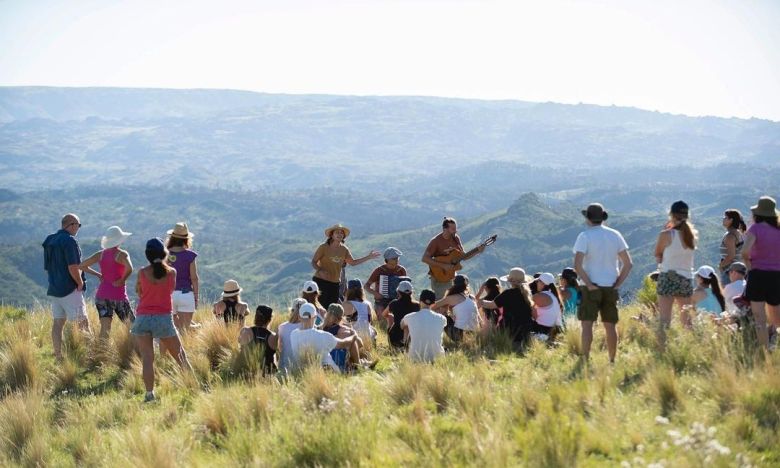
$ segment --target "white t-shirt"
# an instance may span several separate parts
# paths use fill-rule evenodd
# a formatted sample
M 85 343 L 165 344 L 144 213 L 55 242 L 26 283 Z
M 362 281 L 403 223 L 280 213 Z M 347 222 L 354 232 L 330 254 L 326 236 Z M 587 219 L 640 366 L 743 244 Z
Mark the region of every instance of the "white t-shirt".
M 561 309 L 560 304 L 556 296 L 549 291 L 542 291 L 542 293 L 548 296 L 551 300 L 551 304 L 546 307 L 536 307 L 537 311 L 537 317 L 535 321 L 540 325 L 548 327 L 560 326 L 562 325 L 561 316 Z
M 452 311 L 454 320 L 454 326 L 460 330 L 469 331 L 476 331 L 479 327 L 479 312 L 475 300 L 469 296 L 463 301 L 452 307 Z
M 431 362 L 437 357 L 444 354 L 442 343 L 443 330 L 447 323 L 446 318 L 441 314 L 433 312 L 429 309 L 424 309 L 408 314 L 402 319 L 401 324 L 405 323 L 409 330 L 410 342 L 408 352 L 411 359 L 415 361 L 422 361 Z
M 726 311 L 731 312 L 737 312 L 737 307 L 734 303 L 733 298 L 737 296 L 741 296 L 743 294 L 746 284 L 746 280 L 743 279 L 730 283 L 723 288 L 723 293 L 725 301 L 725 306 Z
M 628 245 L 621 234 L 617 230 L 601 225 L 590 227 L 578 235 L 573 250 L 575 254 L 579 252 L 584 253 L 583 267 L 592 283 L 605 287 L 611 287 L 617 280 L 619 273 L 619 253 L 628 249 Z
M 283 322 L 285 323 L 280 324 L 277 332 L 282 345 L 281 348 L 281 353 L 279 357 L 279 367 L 286 370 L 289 369 L 293 361 L 293 355 L 291 337 L 292 332 L 300 328 L 301 324 L 297 323 Z
M 337 345 L 338 341 L 332 334 L 313 328 L 308 329 L 302 329 L 294 330 L 291 334 L 291 345 L 295 362 L 300 364 L 300 359 L 303 353 L 308 349 L 320 358 L 322 365 L 328 365 L 338 371 L 339 369 L 331 357 L 330 353 Z

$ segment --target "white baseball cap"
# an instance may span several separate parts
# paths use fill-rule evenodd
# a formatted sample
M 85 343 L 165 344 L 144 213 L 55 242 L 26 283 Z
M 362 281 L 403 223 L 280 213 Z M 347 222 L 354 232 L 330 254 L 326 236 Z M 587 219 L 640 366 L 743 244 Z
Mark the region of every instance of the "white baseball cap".
M 308 319 L 316 316 L 317 312 L 316 307 L 310 303 L 306 303 L 301 306 L 299 310 L 299 316 L 304 319 Z
M 314 281 L 306 281 L 303 286 L 302 292 L 309 293 L 319 292 L 319 289 L 318 284 Z
M 555 277 L 552 273 L 546 272 L 540 275 L 537 279 L 541 281 L 546 285 L 549 285 L 555 283 Z
M 708 279 L 711 277 L 709 276 L 715 275 L 715 269 L 708 265 L 702 265 L 696 272 L 697 275 L 703 278 Z

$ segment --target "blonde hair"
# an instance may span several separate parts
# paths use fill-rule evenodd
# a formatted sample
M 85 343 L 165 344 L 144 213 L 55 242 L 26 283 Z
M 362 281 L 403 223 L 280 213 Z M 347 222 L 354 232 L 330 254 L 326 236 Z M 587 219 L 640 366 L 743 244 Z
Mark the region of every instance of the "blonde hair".
M 300 298 L 296 298 L 292 301 L 292 305 L 290 311 L 290 317 L 288 321 L 290 323 L 299 323 L 300 321 L 299 311 L 301 306 L 307 303 L 306 299 Z
M 528 283 L 522 282 L 515 282 L 510 280 L 509 283 L 511 288 L 520 289 L 522 296 L 528 305 L 531 306 L 533 305 L 531 291 Z

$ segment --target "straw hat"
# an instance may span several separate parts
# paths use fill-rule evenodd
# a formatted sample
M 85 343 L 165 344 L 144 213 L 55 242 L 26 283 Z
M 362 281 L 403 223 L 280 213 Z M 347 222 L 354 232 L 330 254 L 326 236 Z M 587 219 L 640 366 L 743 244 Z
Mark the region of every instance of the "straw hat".
M 167 233 L 170 237 L 185 239 L 194 237 L 194 233 L 190 232 L 186 223 L 184 222 L 179 222 L 175 224 L 174 229 L 168 230 Z
M 230 279 L 225 282 L 224 285 L 222 295 L 223 298 L 232 297 L 239 295 L 242 290 L 237 281 Z
M 328 228 L 323 232 L 325 232 L 325 236 L 329 238 L 330 237 L 332 236 L 333 231 L 337 230 L 341 230 L 344 232 L 344 236 L 345 240 L 349 235 L 350 233 L 350 229 L 343 225 L 339 223 Z
M 516 267 L 511 269 L 508 275 L 501 276 L 500 279 L 503 282 L 522 283 L 526 282 L 526 273 L 522 268 Z
M 132 233 L 128 232 L 124 232 L 120 227 L 116 226 L 110 226 L 107 230 L 105 235 L 101 239 L 101 248 L 106 249 L 110 248 L 115 247 L 123 243 Z

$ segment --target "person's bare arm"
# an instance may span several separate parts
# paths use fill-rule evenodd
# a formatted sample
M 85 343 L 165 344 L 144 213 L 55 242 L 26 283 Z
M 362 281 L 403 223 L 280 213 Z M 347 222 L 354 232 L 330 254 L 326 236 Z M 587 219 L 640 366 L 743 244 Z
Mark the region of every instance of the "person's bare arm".
M 585 254 L 581 252 L 576 252 L 574 260 L 574 266 L 575 270 L 582 281 L 586 286 L 590 290 L 595 290 L 599 288 L 595 285 L 594 285 L 585 271 L 583 267 L 583 262 Z
M 133 273 L 133 266 L 130 260 L 129 254 L 124 251 L 119 251 L 117 255 L 117 261 L 122 264 L 125 268 L 123 276 L 117 280 L 112 283 L 114 287 L 122 287 Z
M 140 297 L 141 295 L 141 288 L 140 275 L 143 274 L 143 270 L 140 270 L 137 275 L 136 283 L 135 288 L 136 295 Z
M 195 306 L 197 309 L 199 298 L 199 276 L 197 266 L 197 262 L 195 259 L 190 265 L 190 275 L 193 291 Z
M 82 270 L 99 278 L 102 278 L 102 274 L 90 267 L 98 262 L 100 258 L 101 253 L 102 252 L 98 251 L 79 264 L 79 269 Z
M 346 338 L 341 339 L 339 338 L 335 338 L 337 341 L 336 349 L 348 349 L 356 339 L 356 335 L 352 335 Z
M 497 309 L 498 307 L 495 303 L 494 301 L 479 300 L 478 303 L 479 307 L 483 308 L 484 309 Z
M 84 284 L 83 280 L 81 276 L 81 270 L 79 264 L 68 265 L 68 271 L 71 277 L 77 285 L 77 290 L 82 291 L 84 290 Z
M 666 231 L 662 231 L 659 235 L 657 241 L 655 249 L 655 253 L 656 263 L 662 263 L 663 259 L 663 253 L 665 249 L 669 246 L 670 240 L 670 234 Z
M 239 336 L 239 345 L 246 346 L 252 342 L 254 337 L 252 332 L 250 328 L 246 327 L 241 329 Z
M 619 259 L 621 263 L 621 267 L 619 275 L 613 287 L 617 290 L 622 285 L 627 278 L 633 266 L 633 263 L 628 250 L 624 250 L 619 253 Z
M 743 262 L 746 266 L 748 270 L 751 270 L 752 266 L 751 254 L 752 248 L 755 243 L 756 238 L 752 233 L 748 233 L 745 238 L 742 250 L 742 254 Z
M 724 270 L 736 257 L 736 239 L 734 235 L 726 235 L 724 241 L 726 249 L 726 255 L 721 261 L 719 265 L 720 270 Z
M 365 256 L 358 259 L 354 259 L 349 252 L 345 260 L 346 263 L 351 266 L 356 266 L 361 264 L 371 259 L 378 258 L 381 254 L 377 250 L 372 250 Z

